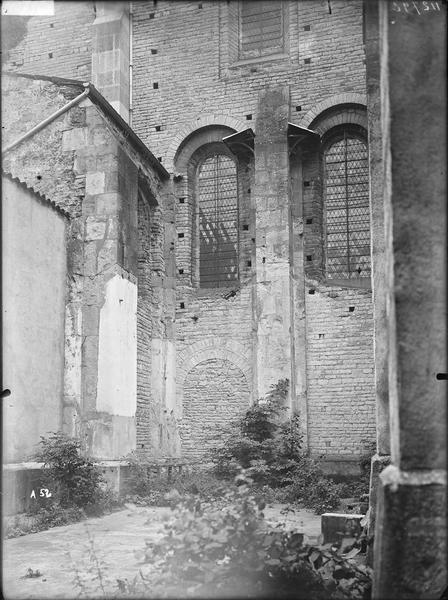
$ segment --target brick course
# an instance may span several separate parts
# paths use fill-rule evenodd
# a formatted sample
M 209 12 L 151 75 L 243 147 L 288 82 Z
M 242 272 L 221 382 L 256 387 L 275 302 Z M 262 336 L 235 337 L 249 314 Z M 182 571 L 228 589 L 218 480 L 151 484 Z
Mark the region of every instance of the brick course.
M 302 116 L 325 98 L 344 93 L 354 93 L 365 95 L 365 73 L 362 43 L 362 3 L 357 1 L 333 0 L 331 15 L 326 3 L 315 1 L 288 2 L 290 30 L 288 57 L 277 60 L 264 60 L 238 66 L 232 63 L 227 50 L 229 39 L 228 29 L 235 3 L 205 1 L 201 10 L 196 2 L 181 2 L 162 0 L 155 6 L 145 2 L 133 2 L 133 128 L 158 156 L 165 156 L 172 140 L 187 122 L 206 113 L 224 115 L 246 122 L 246 114 L 252 114 L 252 120 L 256 118 L 258 91 L 268 84 L 289 84 L 291 88 L 291 121 L 300 125 Z M 157 91 L 149 84 L 153 81 L 160 83 Z M 303 64 L 304 57 L 311 58 L 311 64 Z M 155 132 L 155 125 L 162 125 L 162 131 Z M 148 48 L 157 48 L 157 54 L 151 54 Z M 310 31 L 304 31 L 304 25 L 310 25 Z M 301 106 L 301 112 L 294 111 L 297 105 Z M 154 13 L 154 19 L 149 19 L 149 12 Z
M 91 79 L 92 33 L 91 26 L 95 17 L 94 2 L 87 0 L 78 1 L 54 1 L 55 12 L 54 16 L 35 16 L 28 19 L 26 37 L 14 48 L 10 50 L 7 65 L 7 69 L 23 73 L 57 76 L 87 81 Z
M 358 455 L 375 437 L 375 416 L 374 371 L 372 333 L 373 308 L 370 291 L 330 287 L 308 281 L 305 298 L 306 306 L 307 371 L 308 393 L 308 430 L 310 451 L 317 455 Z M 310 289 L 314 290 L 315 294 L 309 294 Z M 355 307 L 351 313 L 349 307 Z
M 180 427 L 183 452 L 186 458 L 199 458 L 206 450 L 210 450 L 224 432 L 226 426 L 247 408 L 249 401 L 249 385 L 243 373 L 236 365 L 229 361 L 216 358 L 211 358 L 196 365 L 187 375 L 184 385 L 183 416 Z

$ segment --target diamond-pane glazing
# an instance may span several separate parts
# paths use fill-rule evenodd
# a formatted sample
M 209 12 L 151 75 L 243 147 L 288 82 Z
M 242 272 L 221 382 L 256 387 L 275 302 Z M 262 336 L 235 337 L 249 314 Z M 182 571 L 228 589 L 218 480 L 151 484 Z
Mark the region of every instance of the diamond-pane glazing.
M 331 145 L 325 154 L 326 177 L 326 224 L 327 246 L 327 277 L 331 279 L 350 279 L 366 277 L 370 277 L 370 229 L 368 160 L 366 144 L 360 139 L 344 134 L 344 138 Z
M 198 178 L 199 236 L 200 255 L 199 260 L 200 287 L 220 287 L 238 279 L 238 199 L 236 166 L 232 159 L 223 154 L 216 154 L 204 161 L 200 169 Z

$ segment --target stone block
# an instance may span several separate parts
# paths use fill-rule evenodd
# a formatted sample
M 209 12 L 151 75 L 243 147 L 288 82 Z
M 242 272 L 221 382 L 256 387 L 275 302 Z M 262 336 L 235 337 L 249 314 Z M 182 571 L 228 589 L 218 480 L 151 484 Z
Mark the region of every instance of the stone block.
M 62 137 L 62 147 L 63 151 L 69 151 L 76 150 L 85 146 L 87 142 L 87 128 L 77 128 L 65 131 L 64 130 Z
M 114 265 L 117 261 L 117 245 L 115 240 L 107 240 L 102 246 L 98 253 L 98 271 L 104 271 Z
M 91 242 L 86 244 L 85 243 L 84 254 L 84 271 L 87 276 L 91 274 L 96 273 L 97 267 L 97 247 L 95 242 Z
M 428 598 L 440 599 L 447 585 L 447 499 L 445 474 L 437 472 L 419 472 L 407 473 L 399 472 L 396 467 L 388 466 L 379 477 L 377 518 L 375 530 L 373 598 L 407 598 L 412 599 Z
M 95 172 L 93 173 L 86 173 L 86 193 L 93 195 L 101 194 L 105 192 L 105 172 Z
M 340 513 L 324 513 L 321 517 L 321 529 L 323 537 L 323 544 L 330 543 L 339 541 L 343 537 L 353 537 L 362 530 L 360 522 L 364 515 L 360 514 Z
M 102 239 L 105 237 L 106 227 L 106 221 L 99 221 L 96 219 L 87 217 L 86 222 L 86 233 L 85 240 L 88 241 Z
M 112 214 L 117 212 L 120 206 L 120 198 L 119 194 L 115 193 L 105 193 L 97 196 L 95 200 L 97 214 Z
M 89 133 L 89 142 L 96 146 L 110 145 L 111 149 L 117 143 L 112 134 L 105 126 L 97 125 L 91 129 Z

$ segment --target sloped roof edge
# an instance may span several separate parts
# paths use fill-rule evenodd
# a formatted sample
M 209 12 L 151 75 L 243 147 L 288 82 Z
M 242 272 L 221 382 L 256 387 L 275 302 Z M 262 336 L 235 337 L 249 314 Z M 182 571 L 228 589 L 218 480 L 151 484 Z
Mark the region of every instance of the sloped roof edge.
M 165 168 L 133 130 L 120 115 L 93 85 L 89 82 L 88 86 L 89 92 L 88 96 L 91 101 L 101 108 L 122 131 L 124 135 L 131 143 L 134 147 L 155 169 L 162 178 L 167 179 L 171 176 Z
M 69 213 L 59 206 L 53 201 L 43 194 L 37 191 L 31 186 L 30 186 L 25 182 L 14 176 L 10 172 L 5 172 L 2 168 L 2 177 L 4 177 L 10 181 L 17 184 L 23 189 L 30 192 L 38 198 L 41 203 L 47 206 L 61 215 L 70 221 L 70 217 Z
M 92 83 L 69 79 L 53 76 L 29 74 L 4 71 L 4 74 L 9 76 L 48 81 L 60 86 L 64 85 L 77 87 L 81 91 L 87 88 L 88 92 L 87 97 L 107 115 L 122 132 L 125 138 L 128 139 L 137 152 L 151 164 L 162 179 L 168 179 L 170 175 L 163 165 L 157 159 L 150 150 L 121 116 L 95 87 Z
M 66 78 L 55 76 L 42 75 L 38 75 L 27 73 L 14 72 L 5 70 L 3 72 L 4 75 L 20 78 L 24 78 L 28 79 L 48 81 L 53 83 L 57 85 L 71 85 L 77 87 L 82 91 L 84 87 L 84 82 L 78 80 Z

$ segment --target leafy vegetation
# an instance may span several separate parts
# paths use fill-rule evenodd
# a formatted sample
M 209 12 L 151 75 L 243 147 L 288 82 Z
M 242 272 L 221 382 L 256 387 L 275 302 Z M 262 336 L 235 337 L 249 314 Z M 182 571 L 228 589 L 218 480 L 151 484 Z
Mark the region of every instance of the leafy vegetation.
M 131 468 L 125 483 L 127 494 L 125 500 L 141 504 L 156 506 L 171 506 L 175 500 L 186 494 L 198 495 L 204 500 L 212 500 L 220 498 L 228 484 L 221 479 L 212 471 L 205 469 L 190 471 L 190 470 L 172 474 L 169 478 L 150 462 L 132 453 L 126 460 Z
M 342 487 L 324 475 L 317 462 L 305 454 L 302 448 L 303 444 L 299 419 L 296 415 L 287 419 L 285 403 L 288 391 L 288 380 L 281 380 L 277 385 L 273 386 L 269 394 L 249 408 L 241 419 L 233 424 L 224 443 L 213 451 L 216 473 L 220 476 L 226 478 L 232 477 L 242 468 L 246 469 L 256 485 L 263 490 L 271 501 L 299 503 L 320 513 L 332 510 L 339 506 Z
M 40 448 L 34 458 L 44 464 L 45 473 L 48 483 L 47 487 L 51 487 L 55 489 L 59 504 L 63 507 L 76 506 L 82 508 L 88 513 L 94 513 L 100 510 L 105 495 L 101 486 L 104 482 L 99 468 L 89 459 L 81 455 L 79 440 L 71 438 L 60 432 L 50 434 L 48 438 L 41 437 Z
M 114 492 L 107 487 L 103 479 L 100 469 L 89 459 L 81 455 L 80 442 L 60 432 L 50 434 L 47 438 L 41 437 L 40 447 L 33 458 L 44 464 L 41 481 L 42 485 L 40 489 L 45 488 L 50 491 L 51 496 L 41 495 L 38 489 L 30 509 L 25 515 L 17 515 L 6 520 L 5 529 L 5 537 L 15 537 L 78 521 L 88 516 L 98 516 L 113 509 L 119 504 Z
M 342 486 L 342 493 L 346 498 L 353 497 L 359 500 L 360 499 L 367 496 L 369 492 L 370 478 L 371 460 L 376 451 L 376 442 L 367 442 L 362 456 L 361 457 L 359 463 L 360 471 L 360 475 L 350 481 L 344 482 Z
M 157 541 L 147 541 L 146 548 L 138 557 L 150 567 L 150 572 L 137 583 L 120 582 L 120 590 L 124 595 L 143 594 L 147 597 L 190 597 L 201 598 L 221 596 L 230 597 L 292 598 L 316 600 L 327 598 L 342 598 L 364 599 L 370 596 L 370 570 L 352 559 L 359 551 L 355 548 L 356 540 L 345 540 L 339 548 L 328 545 L 322 548 L 305 546 L 302 534 L 268 526 L 264 520 L 264 500 L 252 494 L 252 481 L 244 473 L 236 477 L 237 486 L 225 494 L 225 508 L 204 502 L 193 496 L 185 496 L 176 506 L 164 526 L 165 535 Z
M 52 503 L 46 507 L 41 505 L 26 514 L 15 515 L 12 517 L 4 518 L 4 536 L 6 539 L 34 533 L 54 527 L 60 526 L 75 522 L 85 518 L 85 514 L 83 510 L 78 507 L 63 508 L 57 503 Z

